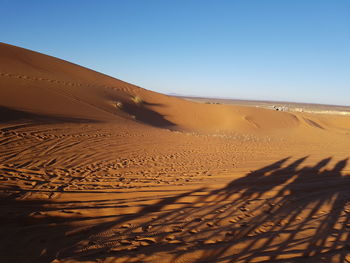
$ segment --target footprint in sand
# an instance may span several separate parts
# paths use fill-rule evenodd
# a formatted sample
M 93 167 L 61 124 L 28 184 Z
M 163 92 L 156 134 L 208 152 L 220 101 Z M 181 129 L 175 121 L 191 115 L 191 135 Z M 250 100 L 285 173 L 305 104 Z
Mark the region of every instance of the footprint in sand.
M 209 222 L 208 221 L 207 226 L 212 227 L 216 226 L 215 225 L 213 222 Z
M 193 229 L 188 232 L 191 234 L 197 234 L 199 231 L 197 229 Z

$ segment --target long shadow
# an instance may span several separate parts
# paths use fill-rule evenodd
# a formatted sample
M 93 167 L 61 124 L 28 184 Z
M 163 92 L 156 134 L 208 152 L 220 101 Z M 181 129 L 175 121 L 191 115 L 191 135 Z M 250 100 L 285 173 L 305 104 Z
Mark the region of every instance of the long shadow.
M 166 116 L 161 114 L 154 110 L 149 107 L 166 107 L 166 105 L 161 103 L 154 103 L 141 99 L 135 101 L 135 97 L 134 97 L 129 94 L 118 95 L 112 94 L 105 94 L 105 98 L 110 101 L 115 101 L 117 105 L 119 103 L 121 104 L 116 106 L 120 112 L 121 111 L 134 118 L 137 121 L 144 124 L 159 128 L 176 129 L 176 124 L 166 119 Z
M 96 261 L 111 258 L 125 258 L 126 263 L 138 258 L 142 261 L 152 258 L 158 252 L 169 257 L 163 261 L 214 262 L 307 262 L 311 259 L 315 262 L 345 262 L 350 250 L 350 194 L 348 190 L 350 185 L 350 176 L 344 172 L 348 159 L 340 160 L 329 170 L 331 157 L 321 160 L 313 166 L 302 166 L 307 157 L 294 160 L 288 157 L 232 181 L 220 189 L 209 190 L 203 188 L 163 198 L 153 205 L 145 205 L 140 201 L 138 213 L 119 214 L 118 209 L 125 201 L 110 200 L 107 208 L 115 207 L 116 213 L 106 222 L 83 223 L 81 228 L 71 222 L 104 218 L 103 217 L 85 218 L 77 216 L 72 219 L 57 216 L 43 217 L 34 214 L 39 211 L 70 209 L 84 211 L 88 206 L 78 202 L 73 203 L 62 202 L 11 200 L 0 202 L 2 215 L 0 219 L 2 224 L 0 235 L 4 237 L 12 235 L 10 240 L 21 239 L 23 235 L 44 238 L 44 243 L 32 243 L 23 251 L 37 261 L 69 258 L 81 261 Z M 10 258 L 9 240 L 3 239 L 1 243 L 3 248 L 4 258 Z M 94 209 L 106 208 L 105 200 L 101 201 L 96 200 Z M 47 242 L 49 236 L 56 238 L 54 242 Z
M 128 114 L 134 116 L 135 120 L 136 120 L 142 123 L 156 127 L 165 128 L 173 128 L 177 125 L 176 124 L 168 120 L 161 114 L 147 107 L 150 104 L 145 102 L 137 104 L 130 102 L 124 102 L 122 110 Z
M 81 118 L 76 118 L 60 116 L 55 115 L 39 114 L 29 112 L 2 106 L 0 106 L 0 124 L 11 123 L 17 123 L 20 121 L 26 123 L 15 125 L 11 125 L 11 127 L 0 128 L 1 131 L 6 132 L 20 128 L 30 127 L 41 124 L 46 124 L 69 123 L 98 123 L 101 121 L 91 119 Z

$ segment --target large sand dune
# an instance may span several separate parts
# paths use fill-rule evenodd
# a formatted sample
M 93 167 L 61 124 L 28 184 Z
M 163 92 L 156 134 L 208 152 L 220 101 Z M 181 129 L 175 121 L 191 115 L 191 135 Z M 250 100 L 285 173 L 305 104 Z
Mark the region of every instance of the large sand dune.
M 198 103 L 153 92 L 60 59 L 6 44 L 0 44 L 0 200 L 1 204 L 0 249 L 0 262 L 350 262 L 350 207 L 349 180 L 350 118 L 346 116 L 282 112 L 252 107 Z

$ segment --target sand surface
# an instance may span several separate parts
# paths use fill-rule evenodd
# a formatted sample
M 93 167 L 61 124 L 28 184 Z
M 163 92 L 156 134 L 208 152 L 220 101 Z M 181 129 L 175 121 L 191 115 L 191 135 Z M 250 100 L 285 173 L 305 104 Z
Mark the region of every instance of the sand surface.
M 59 59 L 5 44 L 0 44 L 0 228 L 0 262 L 243 262 L 350 262 L 350 165 L 348 161 L 350 145 L 350 116 L 345 116 L 290 112 L 280 112 L 253 107 L 197 103 L 156 93 Z

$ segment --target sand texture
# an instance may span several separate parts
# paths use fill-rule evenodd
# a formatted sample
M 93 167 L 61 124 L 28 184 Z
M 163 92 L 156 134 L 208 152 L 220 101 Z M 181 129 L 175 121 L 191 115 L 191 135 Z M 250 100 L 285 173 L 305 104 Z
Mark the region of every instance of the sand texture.
M 350 262 L 350 164 L 348 160 L 350 145 L 350 116 L 296 112 L 282 112 L 254 107 L 232 105 L 199 103 L 153 92 L 74 64 L 52 57 L 6 44 L 0 45 L 0 262 L 174 262 L 178 263 L 205 262 Z

